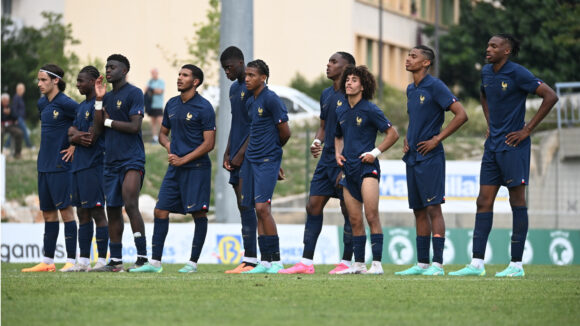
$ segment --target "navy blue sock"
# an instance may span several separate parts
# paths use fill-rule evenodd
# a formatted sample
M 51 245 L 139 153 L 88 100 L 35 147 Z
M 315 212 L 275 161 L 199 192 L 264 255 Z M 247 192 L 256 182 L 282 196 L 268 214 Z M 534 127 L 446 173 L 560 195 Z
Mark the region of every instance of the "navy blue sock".
M 257 244 L 256 240 L 257 234 L 257 219 L 256 214 L 254 208 L 250 209 L 245 209 L 241 211 L 242 234 L 244 250 L 244 256 L 247 257 L 257 258 Z
M 433 257 L 432 261 L 441 264 L 443 264 L 443 254 L 445 239 L 444 237 L 434 237 L 432 238 L 433 252 Z
M 261 261 L 266 261 L 270 262 L 271 260 L 271 256 L 269 252 L 269 247 L 268 249 L 267 243 L 265 238 L 266 236 L 261 235 L 263 236 L 258 236 L 258 243 L 260 250 L 261 257 Z
M 266 246 L 268 249 L 269 260 L 267 260 L 271 262 L 274 261 L 280 261 L 279 239 L 278 235 L 272 235 L 270 236 L 264 236 L 263 235 Z
M 109 243 L 110 253 L 110 257 L 111 259 L 115 259 L 121 261 L 122 261 L 122 242 L 118 243 L 111 242 Z
M 207 232 L 208 225 L 208 221 L 207 217 L 200 217 L 198 218 L 194 218 L 195 227 L 193 240 L 192 243 L 192 248 L 191 252 L 190 261 L 197 262 L 201 253 L 205 240 Z
M 473 236 L 473 258 L 484 259 L 486 247 L 489 235 L 491 231 L 492 226 L 493 222 L 493 212 L 486 212 L 484 213 L 478 213 L 476 214 L 474 231 Z
M 97 227 L 96 230 L 96 236 L 95 234 L 97 248 L 98 252 L 98 257 L 101 258 L 106 258 L 107 254 L 108 244 L 109 239 L 108 226 L 104 226 L 100 227 Z
M 143 235 L 141 235 L 137 237 L 134 237 L 134 241 L 137 251 L 137 255 L 143 257 L 147 257 L 147 252 L 146 237 Z
M 366 239 L 366 235 L 361 235 L 363 236 L 353 236 L 353 249 L 355 258 L 355 262 L 360 262 L 364 263 L 365 261 L 365 251 Z
M 318 238 L 322 228 L 323 220 L 323 215 L 312 215 L 308 214 L 306 220 L 303 240 L 304 246 L 303 254 L 303 258 L 309 259 L 313 259 L 315 249 Z
M 352 228 L 348 216 L 344 216 L 345 220 L 343 232 L 343 244 L 344 246 L 343 251 L 343 255 L 342 259 L 347 261 L 351 261 L 352 260 L 353 252 L 353 241 Z
M 55 222 L 45 222 L 45 228 L 43 240 L 43 247 L 44 245 L 43 253 L 45 257 L 50 258 L 54 258 L 56 248 L 56 244 L 59 232 L 59 221 Z
M 525 245 L 528 229 L 528 218 L 527 207 L 523 206 L 519 207 L 512 207 L 513 217 L 513 231 L 511 241 L 511 254 L 512 258 L 511 261 L 516 262 L 521 262 Z
M 77 247 L 77 224 L 75 220 L 64 223 L 65 229 L 64 231 L 65 235 L 65 243 L 67 254 L 67 259 L 76 259 Z
M 152 238 L 152 259 L 159 261 L 161 261 L 163 252 L 164 244 L 168 232 L 169 224 L 169 220 L 167 217 L 166 219 L 154 218 L 154 230 Z
M 371 234 L 370 237 L 372 253 L 373 257 L 373 261 L 381 261 L 382 259 L 383 245 L 383 239 L 384 237 L 382 233 L 380 234 Z
M 429 254 L 431 238 L 430 236 L 417 236 L 416 238 L 417 252 L 417 259 L 418 263 L 430 264 Z
M 79 225 L 78 234 L 78 240 L 80 252 L 80 257 L 86 258 L 90 258 L 91 248 L 91 243 L 93 236 L 93 222 L 89 221 L 88 223 L 82 224 Z

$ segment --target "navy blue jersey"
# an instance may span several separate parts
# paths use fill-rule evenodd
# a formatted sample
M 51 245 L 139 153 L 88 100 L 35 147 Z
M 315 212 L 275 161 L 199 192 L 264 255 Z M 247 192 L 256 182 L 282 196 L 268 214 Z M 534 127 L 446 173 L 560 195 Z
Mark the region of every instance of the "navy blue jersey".
M 409 118 L 408 128 L 406 137 L 409 146 L 409 150 L 405 155 L 403 159 L 407 164 L 413 165 L 416 161 L 420 161 L 444 151 L 443 146 L 441 143 L 431 151 L 424 156 L 417 152 L 417 143 L 429 140 L 434 136 L 439 134 L 444 121 L 444 112 L 449 109 L 450 105 L 456 102 L 457 98 L 453 95 L 444 83 L 428 74 L 421 81 L 417 86 L 413 83 L 409 84 L 407 88 L 407 111 Z
M 247 99 L 253 95 L 248 91 L 244 82 L 241 83 L 236 80 L 230 87 L 229 97 L 231 105 L 231 127 L 229 137 L 229 153 L 230 159 L 236 155 L 246 140 L 249 135 L 251 122 L 247 112 L 246 103 Z
M 338 104 L 346 102 L 346 99 L 344 95 L 340 90 L 335 90 L 332 86 L 324 90 L 320 98 L 320 104 L 321 110 L 320 119 L 325 121 L 325 130 L 324 145 L 321 157 L 319 163 L 325 166 L 336 166 L 334 141 L 336 129 L 337 119 L 336 111 Z
M 59 153 L 70 146 L 68 139 L 68 130 L 74 121 L 78 105 L 76 102 L 60 91 L 53 99 L 49 102 L 46 96 L 41 97 L 37 104 L 41 122 L 41 143 L 37 163 L 37 168 L 38 172 L 57 172 L 68 171 L 70 168 L 70 164 L 62 160 L 63 154 Z
M 522 146 L 529 146 L 531 143 L 529 137 L 521 142 L 516 148 L 505 144 L 505 137 L 508 133 L 520 130 L 525 126 L 525 101 L 529 93 L 535 93 L 536 89 L 542 84 L 542 81 L 534 76 L 530 71 L 518 64 L 508 61 L 495 73 L 491 64 L 485 65 L 482 70 L 482 79 L 481 92 L 486 96 L 489 112 L 489 136 L 486 141 L 484 149 L 496 152 L 515 150 Z
M 90 147 L 86 147 L 78 145 L 76 147 L 72 164 L 72 170 L 73 172 L 96 166 L 103 166 L 104 150 L 104 137 L 101 135 L 96 141 L 94 145 Z M 89 128 L 93 126 L 95 97 L 90 100 L 81 102 L 77 110 L 77 114 L 73 124 L 79 131 L 89 132 Z
M 265 86 L 257 98 L 251 97 L 248 99 L 246 104 L 251 121 L 250 132 L 250 138 L 246 154 L 246 156 L 250 162 L 261 162 L 282 160 L 282 148 L 279 137 L 278 124 L 288 121 L 287 110 L 279 97 Z
M 182 157 L 193 151 L 204 142 L 203 131 L 215 130 L 215 113 L 213 108 L 209 102 L 198 93 L 197 93 L 185 103 L 182 102 L 181 96 L 176 96 L 170 99 L 166 105 L 163 118 L 162 125 L 171 130 L 171 143 L 170 148 L 172 154 Z M 196 167 L 211 167 L 211 161 L 207 153 L 197 159 L 182 166 L 191 168 Z
M 344 142 L 344 146 L 342 154 L 346 159 L 348 163 L 359 164 L 361 160 L 359 157 L 362 153 L 372 151 L 375 147 L 375 141 L 377 136 L 377 132 L 384 132 L 392 126 L 390 122 L 379 108 L 373 103 L 362 98 L 352 109 L 347 100 L 337 105 L 337 117 L 338 121 L 336 129 L 336 137 L 342 137 Z
M 129 162 L 145 165 L 145 153 L 141 130 L 135 134 L 126 133 L 109 128 L 105 128 L 105 146 L 106 152 L 105 159 L 105 163 L 110 166 L 122 166 Z M 142 91 L 138 88 L 128 83 L 117 90 L 109 91 L 104 97 L 103 104 L 111 119 L 121 121 L 129 122 L 132 115 L 144 115 L 144 97 Z

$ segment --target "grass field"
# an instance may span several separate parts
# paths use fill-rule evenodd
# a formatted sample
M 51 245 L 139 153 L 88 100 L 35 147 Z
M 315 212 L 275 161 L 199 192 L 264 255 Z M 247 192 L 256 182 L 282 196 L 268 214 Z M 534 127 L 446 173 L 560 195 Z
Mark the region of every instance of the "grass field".
M 328 275 L 330 265 L 317 265 L 315 275 L 230 275 L 222 272 L 230 266 L 218 265 L 201 265 L 198 273 L 185 275 L 177 273 L 181 265 L 166 265 L 162 274 L 98 273 L 21 273 L 19 269 L 31 265 L 2 263 L 2 325 L 559 325 L 577 325 L 580 321 L 580 266 L 526 266 L 526 277 L 522 279 L 497 279 L 492 276 L 505 266 L 487 265 L 487 277 L 456 278 L 452 277 L 401 277 L 392 275 L 404 266 L 384 265 L 385 275 L 379 276 L 363 275 Z M 446 272 L 460 269 L 459 265 L 446 266 Z

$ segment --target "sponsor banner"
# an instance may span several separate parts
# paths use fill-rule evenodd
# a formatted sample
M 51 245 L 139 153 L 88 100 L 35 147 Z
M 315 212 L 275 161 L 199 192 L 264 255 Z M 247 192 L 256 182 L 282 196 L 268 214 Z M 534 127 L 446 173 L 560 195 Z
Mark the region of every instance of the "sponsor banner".
M 2 223 L 2 245 L 1 252 L 2 262 L 12 262 L 16 263 L 29 262 L 39 262 L 42 257 L 44 224 Z M 243 244 L 241 234 L 241 224 L 210 224 L 203 249 L 198 263 L 237 264 L 241 262 L 243 255 Z M 188 261 L 190 256 L 194 229 L 194 223 L 171 223 L 163 251 L 163 263 L 184 263 Z M 280 250 L 283 263 L 288 264 L 298 262 L 302 256 L 304 225 L 278 225 L 278 230 L 280 237 Z M 315 264 L 333 264 L 339 261 L 339 255 L 338 234 L 336 226 L 323 226 L 317 245 L 314 260 Z M 136 250 L 130 225 L 126 223 L 123 238 L 123 260 L 127 263 L 136 261 Z M 64 228 L 61 226 L 55 254 L 55 261 L 61 263 L 66 261 L 66 252 L 64 238 Z M 151 239 L 153 232 L 153 223 L 145 223 L 149 257 L 151 254 Z M 91 259 L 94 260 L 97 255 L 95 240 L 93 239 L 91 251 Z
M 580 231 L 576 230 L 571 231 L 555 230 L 529 230 L 522 259 L 524 264 L 548 264 L 561 265 L 580 264 Z M 416 232 L 414 228 L 383 228 L 384 237 L 383 250 L 383 263 L 390 263 L 400 265 L 411 265 L 417 262 L 416 250 Z M 447 229 L 443 258 L 444 264 L 467 264 L 471 261 L 473 229 Z M 486 248 L 485 264 L 507 264 L 511 259 L 511 229 L 494 229 L 490 234 Z M 367 237 L 366 261 L 370 262 L 373 258 L 369 254 L 370 248 Z M 341 251 L 343 247 L 342 238 L 342 227 L 339 227 Z M 432 247 L 430 253 L 430 259 L 433 253 Z
M 479 177 L 481 162 L 477 161 L 450 161 L 446 161 L 445 195 L 446 203 L 441 205 L 443 212 L 460 213 L 475 213 L 476 209 L 476 201 L 479 191 Z M 379 210 L 383 212 L 393 212 L 410 211 L 408 204 L 408 197 L 406 173 L 406 166 L 404 162 L 400 160 L 380 160 L 381 174 L 379 189 L 380 199 L 379 206 Z M 494 207 L 494 212 L 504 212 L 511 213 L 511 208 L 509 204 L 509 196 L 507 188 L 500 187 Z

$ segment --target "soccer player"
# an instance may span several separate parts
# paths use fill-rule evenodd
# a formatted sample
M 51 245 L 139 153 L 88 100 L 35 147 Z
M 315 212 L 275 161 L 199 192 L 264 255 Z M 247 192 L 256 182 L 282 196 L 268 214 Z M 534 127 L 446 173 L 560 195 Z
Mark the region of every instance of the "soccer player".
M 247 100 L 251 95 L 245 84 L 245 70 L 244 57 L 242 51 L 238 48 L 234 46 L 230 46 L 221 54 L 220 61 L 226 75 L 233 82 L 230 88 L 229 95 L 232 115 L 230 132 L 227 147 L 224 153 L 223 162 L 223 167 L 230 172 L 230 177 L 229 182 L 233 187 L 241 217 L 243 246 L 244 246 L 244 256 L 241 263 L 233 269 L 227 271 L 224 273 L 239 273 L 253 269 L 257 264 L 257 248 L 256 237 L 257 219 L 255 211 L 253 207 L 248 208 L 241 205 L 241 201 L 242 179 L 240 175 L 240 171 L 249 139 L 250 119 L 245 105 Z
M 59 210 L 65 226 L 65 243 L 67 254 L 67 262 L 60 271 L 67 271 L 74 268 L 76 259 L 77 226 L 71 203 L 71 184 L 70 161 L 73 155 L 75 147 L 68 142 L 67 132 L 76 115 L 78 104 L 63 93 L 66 87 L 64 72 L 58 65 L 48 64 L 41 67 L 38 73 L 38 86 L 40 91 L 44 96 L 39 99 L 37 104 L 39 111 L 41 123 L 41 143 L 37 161 L 38 179 L 38 190 L 40 206 L 45 223 L 44 242 L 44 256 L 41 263 L 33 267 L 22 269 L 22 272 L 55 272 L 54 256 L 59 229 L 59 221 L 58 216 Z
M 486 58 L 489 63 L 483 67 L 480 101 L 488 124 L 488 134 L 485 144 L 480 173 L 480 190 L 478 198 L 473 237 L 473 254 L 471 263 L 464 268 L 448 274 L 458 276 L 484 276 L 486 272 L 484 266 L 485 249 L 492 226 L 494 201 L 500 186 L 507 186 L 509 193 L 509 199 L 513 216 L 513 227 L 511 239 L 511 261 L 508 267 L 494 276 L 499 277 L 521 277 L 525 275 L 522 263 L 522 259 L 528 228 L 527 204 L 525 199 L 526 187 L 529 181 L 530 156 L 531 144 L 530 135 L 534 128 L 544 119 L 558 99 L 554 91 L 524 67 L 509 60 L 513 56 L 517 56 L 519 49 L 519 42 L 510 34 L 495 34 L 487 43 Z M 529 122 L 525 123 L 525 103 L 528 93 L 535 93 L 543 99 L 538 111 Z
M 335 273 L 337 274 L 384 274 L 381 263 L 382 257 L 383 237 L 378 208 L 380 171 L 380 165 L 376 157 L 389 148 L 398 140 L 398 134 L 396 130 L 378 107 L 370 101 L 376 89 L 376 83 L 373 76 L 366 67 L 349 65 L 342 74 L 340 83 L 341 91 L 348 97 L 346 102 L 337 103 L 337 127 L 335 137 L 335 155 L 338 165 L 343 168 L 344 175 L 340 183 L 343 187 L 343 194 L 353 233 L 353 248 L 355 259 L 355 263 L 347 269 Z M 365 263 L 365 254 L 366 234 L 362 215 L 363 204 L 366 218 L 371 232 L 370 238 L 373 258 L 372 267 L 367 271 Z M 379 145 L 375 148 L 375 140 L 379 131 L 386 134 Z
M 93 219 L 96 226 L 96 244 L 98 252 L 98 261 L 94 268 L 99 268 L 105 265 L 106 261 L 108 245 L 108 226 L 104 208 L 105 202 L 103 184 L 104 138 L 95 136 L 92 128 L 94 116 L 95 94 L 95 82 L 101 74 L 94 66 L 87 66 L 81 69 L 77 77 L 77 88 L 81 95 L 85 95 L 85 100 L 79 104 L 76 117 L 68 132 L 70 142 L 76 145 L 75 155 L 72 164 L 72 183 L 73 203 L 77 208 L 77 214 L 79 222 L 78 237 L 80 256 L 76 265 L 71 271 L 78 272 L 87 272 L 90 268 L 90 252 L 94 229 Z
M 211 187 L 211 163 L 208 153 L 214 148 L 215 140 L 215 112 L 210 103 L 197 92 L 197 88 L 202 84 L 204 77 L 202 70 L 196 66 L 187 63 L 180 69 L 177 81 L 177 88 L 181 94 L 170 99 L 166 105 L 159 137 L 160 144 L 167 150 L 169 165 L 160 189 L 156 206 L 154 212 L 154 231 L 152 241 L 152 261 L 140 267 L 130 270 L 130 272 L 153 272 L 160 273 L 163 269 L 161 263 L 164 244 L 168 232 L 169 222 L 169 213 L 192 214 L 195 225 L 190 261 L 178 272 L 183 273 L 192 273 L 197 271 L 197 263 L 204 244 L 208 226 L 207 211 L 209 206 Z
M 407 71 L 412 72 L 413 82 L 407 86 L 407 104 L 409 119 L 409 123 L 403 149 L 406 168 L 409 206 L 413 211 L 415 216 L 417 237 L 416 242 L 418 263 L 410 268 L 394 274 L 399 275 L 444 275 L 443 264 L 443 254 L 445 238 L 445 224 L 440 205 L 445 202 L 445 155 L 442 141 L 452 134 L 467 121 L 467 115 L 463 107 L 449 90 L 444 83 L 430 75 L 428 71 L 435 58 L 433 50 L 422 45 L 413 48 L 408 54 L 405 65 Z M 455 115 L 445 129 L 441 130 L 444 120 L 444 114 L 448 109 Z M 433 245 L 433 263 L 430 267 L 429 253 L 431 240 Z
M 144 109 L 144 98 L 141 90 L 127 82 L 126 76 L 131 67 L 129 61 L 124 55 L 114 54 L 107 57 L 106 70 L 106 80 L 113 84 L 113 89 L 105 94 L 106 88 L 101 75 L 95 83 L 96 100 L 95 104 L 94 127 L 96 135 L 100 135 L 104 128 L 105 143 L 104 186 L 107 205 L 107 212 L 110 241 L 109 245 L 110 253 L 110 260 L 108 264 L 100 268 L 93 268 L 91 272 L 118 272 L 123 270 L 122 253 L 122 236 L 124 229 L 122 210 L 124 206 L 130 221 L 137 253 L 136 263 L 127 270 L 144 265 L 147 261 L 147 253 L 144 223 L 140 212 L 138 203 L 140 190 L 145 172 L 145 154 L 141 131 Z
M 269 68 L 265 62 L 259 59 L 247 64 L 245 80 L 247 89 L 254 94 L 247 101 L 246 105 L 251 119 L 250 138 L 242 167 L 242 176 L 244 181 L 242 187 L 242 205 L 246 207 L 255 207 L 258 220 L 258 242 L 262 258 L 261 262 L 253 269 L 241 273 L 276 273 L 283 268 L 280 259 L 279 238 L 277 232 L 276 224 L 271 212 L 271 199 L 279 176 L 282 159 L 283 147 L 291 136 L 286 108 L 279 97 L 266 86 L 269 76 Z
M 323 218 L 323 210 L 330 197 L 339 198 L 342 212 L 345 221 L 343 237 L 344 249 L 342 261 L 328 273 L 332 274 L 350 267 L 353 253 L 352 248 L 352 232 L 347 211 L 342 196 L 342 191 L 338 184 L 342 170 L 336 163 L 334 141 L 337 120 L 336 113 L 337 103 L 347 102 L 340 88 L 341 75 L 346 65 L 355 65 L 355 59 L 351 54 L 344 52 L 336 52 L 328 60 L 326 72 L 327 78 L 333 81 L 333 85 L 324 90 L 320 98 L 321 113 L 320 118 L 320 125 L 310 149 L 314 158 L 320 158 L 311 181 L 309 199 L 306 208 L 307 216 L 304 233 L 304 247 L 303 256 L 300 262 L 289 268 L 279 271 L 283 274 L 313 274 L 315 270 L 313 264 L 314 253 L 317 241 L 322 228 Z

